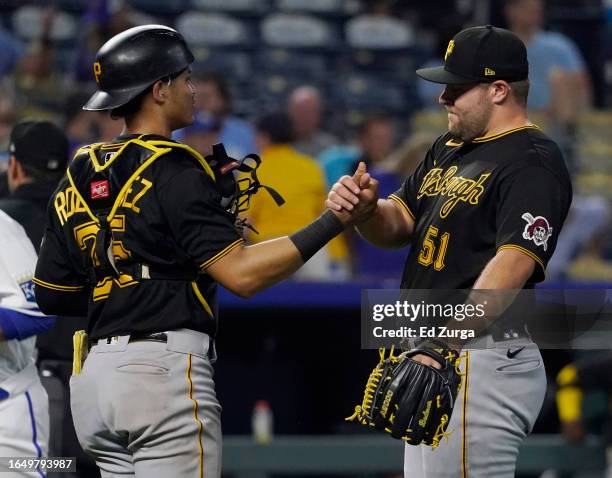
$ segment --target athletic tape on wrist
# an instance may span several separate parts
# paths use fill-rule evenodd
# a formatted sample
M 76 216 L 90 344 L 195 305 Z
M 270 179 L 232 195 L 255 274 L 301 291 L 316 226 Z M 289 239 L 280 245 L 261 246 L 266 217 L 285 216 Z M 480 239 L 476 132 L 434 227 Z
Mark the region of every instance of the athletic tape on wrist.
M 326 210 L 320 217 L 302 229 L 291 235 L 289 237 L 299 251 L 304 263 L 306 262 L 332 239 L 344 230 L 344 226 L 338 217 L 330 210 Z

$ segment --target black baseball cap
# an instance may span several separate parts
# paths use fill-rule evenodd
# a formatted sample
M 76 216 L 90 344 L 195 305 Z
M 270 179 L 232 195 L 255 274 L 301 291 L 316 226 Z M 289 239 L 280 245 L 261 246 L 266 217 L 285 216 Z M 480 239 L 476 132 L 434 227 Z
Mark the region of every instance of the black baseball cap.
M 20 163 L 31 166 L 42 171 L 55 171 L 62 172 L 66 169 L 69 157 L 69 142 L 63 131 L 54 124 L 48 121 L 26 120 L 15 125 L 11 131 L 9 147 L 9 153 L 15 156 Z
M 445 84 L 457 84 L 486 83 L 498 80 L 504 80 L 510 82 L 526 80 L 528 76 L 528 63 L 525 45 L 515 34 L 508 30 L 488 25 L 469 28 L 462 30 L 449 42 L 446 52 L 444 66 L 420 69 L 415 72 L 420 77 L 431 82 Z

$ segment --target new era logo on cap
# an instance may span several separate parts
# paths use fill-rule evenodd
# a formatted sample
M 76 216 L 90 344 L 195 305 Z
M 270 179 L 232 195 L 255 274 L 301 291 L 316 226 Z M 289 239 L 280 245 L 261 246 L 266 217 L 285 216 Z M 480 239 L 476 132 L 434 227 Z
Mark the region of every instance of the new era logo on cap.
M 97 199 L 101 199 L 109 197 L 110 193 L 109 182 L 108 180 L 104 180 L 100 181 L 94 181 L 90 183 L 90 191 L 91 199 L 93 200 Z

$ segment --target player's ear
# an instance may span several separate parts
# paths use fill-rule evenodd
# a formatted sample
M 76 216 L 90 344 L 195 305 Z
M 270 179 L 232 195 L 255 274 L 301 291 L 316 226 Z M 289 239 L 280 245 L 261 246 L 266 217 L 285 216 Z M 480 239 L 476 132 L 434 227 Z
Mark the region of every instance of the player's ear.
M 152 90 L 153 97 L 156 103 L 165 103 L 167 98 L 168 93 L 167 88 L 168 84 L 161 80 L 157 80 L 153 85 Z
M 510 87 L 507 82 L 502 80 L 499 80 L 491 83 L 489 91 L 494 104 L 501 104 L 506 101 L 510 93 Z

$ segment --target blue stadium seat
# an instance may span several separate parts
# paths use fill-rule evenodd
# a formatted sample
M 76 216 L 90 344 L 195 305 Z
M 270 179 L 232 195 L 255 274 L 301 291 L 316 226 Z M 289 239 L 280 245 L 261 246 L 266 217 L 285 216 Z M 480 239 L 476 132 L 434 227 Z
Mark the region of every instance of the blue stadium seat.
M 264 48 L 258 54 L 258 64 L 265 72 L 284 75 L 290 72 L 294 76 L 302 77 L 305 82 L 323 79 L 329 75 L 330 60 L 328 56 L 317 52 L 305 52 L 282 48 Z
M 20 8 L 13 13 L 11 20 L 13 32 L 20 38 L 27 41 L 39 38 L 42 33 L 42 24 L 41 17 L 43 13 L 43 8 L 33 5 L 27 5 Z M 57 12 L 54 21 L 50 36 L 53 42 L 60 45 L 65 44 L 72 43 L 76 37 L 78 25 L 76 18 L 69 14 L 64 12 Z
M 322 16 L 342 16 L 355 15 L 360 11 L 361 5 L 360 3 L 348 0 L 276 0 L 276 8 L 281 11 L 288 12 L 295 12 L 310 13 Z
M 288 95 L 293 89 L 306 83 L 308 83 L 308 79 L 298 76 L 290 75 L 286 74 L 262 74 L 256 77 L 257 91 L 257 96 L 259 103 L 264 111 L 277 111 L 285 108 Z
M 156 15 L 169 16 L 177 15 L 189 9 L 190 5 L 189 0 L 127 0 L 127 3 L 133 8 L 143 12 Z
M 358 74 L 350 74 L 337 79 L 332 84 L 332 98 L 336 104 L 349 110 L 362 111 L 369 111 L 378 110 L 384 111 L 390 114 L 406 112 L 407 102 L 407 95 L 406 86 L 401 83 L 391 81 L 387 79 L 372 75 Z
M 418 64 L 414 60 L 420 57 L 411 26 L 406 22 L 395 18 L 369 15 L 361 15 L 348 21 L 345 26 L 345 37 L 348 48 L 347 53 L 347 62 L 351 69 L 361 72 L 370 72 L 393 77 L 397 80 L 414 81 L 414 72 Z
M 260 16 L 266 13 L 270 7 L 270 0 L 190 0 L 192 8 L 205 11 L 210 11 L 223 12 L 247 16 Z
M 194 72 L 215 71 L 220 72 L 228 78 L 238 81 L 246 81 L 253 76 L 251 56 L 245 52 L 223 50 L 218 48 L 198 47 L 192 49 L 195 57 L 195 61 L 192 68 Z
M 64 11 L 76 14 L 82 14 L 88 9 L 89 5 L 88 0 L 55 0 L 54 3 L 58 10 Z
M 337 32 L 332 28 L 330 24 L 319 18 L 313 16 L 298 14 L 275 13 L 268 16 L 262 20 L 261 27 L 262 38 L 265 44 L 272 47 L 306 49 L 317 49 L 332 50 L 339 46 L 339 38 Z
M 189 11 L 179 16 L 176 21 L 176 27 L 184 36 L 189 45 L 195 48 L 201 46 L 212 47 L 210 46 L 224 47 L 231 46 L 245 48 L 252 46 L 252 35 L 246 25 L 239 20 L 228 15 L 219 13 L 206 13 L 194 11 Z
M 414 43 L 414 33 L 412 27 L 405 21 L 396 18 L 377 15 L 360 15 L 346 22 L 345 31 L 345 36 L 347 44 L 354 49 L 386 50 L 393 49 L 403 49 L 411 47 Z

